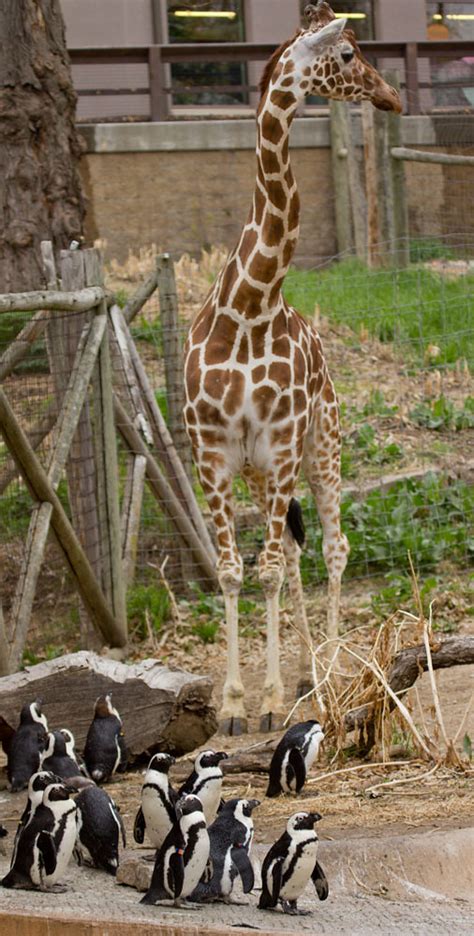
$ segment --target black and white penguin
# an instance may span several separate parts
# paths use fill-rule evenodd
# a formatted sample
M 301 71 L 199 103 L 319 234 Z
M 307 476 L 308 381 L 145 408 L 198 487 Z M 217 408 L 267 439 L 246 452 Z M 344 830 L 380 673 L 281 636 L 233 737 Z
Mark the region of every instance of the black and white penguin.
M 84 751 L 84 761 L 88 773 L 96 783 L 106 782 L 117 771 L 121 772 L 126 770 L 127 762 L 126 748 L 122 726 L 122 721 L 118 712 L 112 705 L 111 694 L 99 696 L 95 704 L 94 717 L 87 735 Z
M 201 800 L 195 796 L 186 795 L 179 799 L 176 805 L 177 822 L 167 836 L 161 848 L 157 853 L 153 874 L 149 890 L 141 900 L 142 904 L 152 904 L 162 900 L 173 899 L 176 906 L 180 906 L 182 900 L 192 893 L 207 869 L 206 877 L 212 874 L 212 866 L 210 859 L 210 842 Z
M 209 882 L 200 881 L 190 899 L 197 902 L 210 902 L 219 900 L 230 902 L 235 879 L 240 875 L 244 893 L 250 892 L 254 885 L 254 871 L 249 856 L 249 852 L 253 836 L 253 824 L 252 813 L 255 808 L 260 805 L 260 801 L 255 799 L 232 799 L 225 803 L 214 822 L 209 828 L 210 852 L 212 857 L 213 873 Z
M 178 791 L 178 797 L 185 795 L 197 796 L 201 799 L 206 820 L 208 826 L 213 822 L 217 814 L 221 801 L 221 794 L 223 778 L 223 774 L 219 765 L 221 760 L 227 759 L 228 755 L 224 752 L 215 752 L 210 750 L 199 753 L 195 760 L 193 771 Z
M 24 829 L 43 800 L 43 795 L 47 787 L 53 784 L 62 784 L 62 778 L 49 771 L 42 771 L 32 775 L 28 783 L 28 798 L 17 828 L 14 841 L 13 850 L 10 867 L 12 868 L 15 862 L 18 845 L 19 840 Z
M 39 770 L 40 755 L 45 746 L 48 729 L 47 719 L 41 710 L 41 700 L 37 699 L 32 703 L 28 703 L 23 706 L 20 716 L 20 724 L 12 738 L 8 754 L 7 775 L 12 792 L 17 792 L 27 787 L 30 777 Z
M 306 914 L 311 911 L 297 910 L 297 900 L 303 892 L 310 878 L 313 882 L 319 899 L 325 901 L 329 892 L 327 880 L 317 860 L 318 838 L 313 825 L 322 818 L 318 813 L 308 812 L 298 812 L 289 818 L 285 832 L 271 848 L 265 857 L 262 867 L 262 891 L 258 905 L 260 909 L 274 909 L 280 900 L 285 913 L 298 914 Z
M 305 782 L 307 774 L 317 756 L 324 734 L 319 723 L 314 719 L 291 726 L 282 738 L 276 748 L 271 761 L 269 775 L 269 783 L 266 793 L 266 797 L 275 797 L 282 793 L 299 793 Z
M 76 796 L 77 818 L 77 837 L 74 850 L 74 854 L 79 865 L 83 864 L 95 867 L 103 870 L 110 874 L 115 875 L 119 864 L 119 844 L 121 839 L 124 847 L 126 846 L 126 839 L 124 826 L 120 813 L 116 804 L 106 791 L 94 785 L 84 789 Z
M 168 774 L 170 768 L 175 762 L 175 758 L 167 753 L 158 753 L 153 756 L 149 762 L 141 792 L 141 805 L 136 815 L 134 827 L 134 838 L 137 843 L 142 844 L 144 840 L 145 830 L 150 841 L 155 849 L 160 848 L 176 820 L 174 804 L 178 797 L 170 784 Z
M 67 751 L 67 741 L 62 731 L 48 732 L 45 749 L 41 752 L 40 763 L 40 770 L 53 772 L 64 780 L 80 775 L 80 768 L 76 760 L 71 757 Z
M 58 883 L 65 871 L 73 852 L 76 839 L 76 804 L 70 798 L 70 790 L 62 783 L 49 785 L 44 792 L 42 802 L 36 809 L 21 834 L 18 842 L 14 864 L 1 882 L 4 887 L 29 889 L 34 888 L 64 890 Z

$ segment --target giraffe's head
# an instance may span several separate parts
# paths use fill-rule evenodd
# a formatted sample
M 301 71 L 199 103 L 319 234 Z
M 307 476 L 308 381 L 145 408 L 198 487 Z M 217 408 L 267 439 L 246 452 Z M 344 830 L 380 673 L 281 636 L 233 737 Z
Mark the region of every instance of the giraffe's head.
M 402 109 L 399 93 L 387 83 L 376 70 L 362 55 L 352 30 L 346 28 L 346 20 L 336 18 L 329 4 L 323 0 L 308 4 L 305 11 L 308 27 L 299 31 L 296 36 L 278 50 L 268 64 L 262 77 L 261 88 L 263 95 L 273 78 L 282 89 L 302 97 L 314 94 L 337 100 L 354 101 L 368 100 L 379 109 L 400 113 Z

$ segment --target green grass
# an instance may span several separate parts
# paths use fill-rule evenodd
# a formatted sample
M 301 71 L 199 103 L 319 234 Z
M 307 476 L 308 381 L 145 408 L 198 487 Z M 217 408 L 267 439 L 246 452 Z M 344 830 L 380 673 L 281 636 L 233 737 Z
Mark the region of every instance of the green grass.
M 360 261 L 349 259 L 322 270 L 305 272 L 290 269 L 283 289 L 287 300 L 302 314 L 312 316 L 317 302 L 323 314 L 333 321 L 347 325 L 354 331 L 354 341 L 362 328 L 383 342 L 393 342 L 413 364 L 422 365 L 429 345 L 436 345 L 441 350 L 435 365 L 453 364 L 463 356 L 474 367 L 474 273 L 450 281 L 416 265 L 405 270 L 368 270 Z
M 154 632 L 159 633 L 164 623 L 168 620 L 170 612 L 170 599 L 167 590 L 162 586 L 135 584 L 128 589 L 127 596 L 127 617 L 130 630 L 135 630 L 142 637 L 146 637 L 148 632 L 147 617 Z
M 457 431 L 474 428 L 474 397 L 467 397 L 464 401 L 461 409 L 457 409 L 451 401 L 443 396 L 437 399 L 418 404 L 409 414 L 411 421 L 422 427 L 433 430 L 453 429 Z

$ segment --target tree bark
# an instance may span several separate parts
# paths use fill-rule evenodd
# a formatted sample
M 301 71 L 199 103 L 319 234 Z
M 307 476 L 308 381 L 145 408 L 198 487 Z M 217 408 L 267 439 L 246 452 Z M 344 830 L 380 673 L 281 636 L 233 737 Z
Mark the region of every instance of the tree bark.
M 45 281 L 40 246 L 41 240 L 51 239 L 56 252 L 69 246 L 72 240 L 81 238 L 85 208 L 78 168 L 81 147 L 75 124 L 76 99 L 66 47 L 64 25 L 59 0 L 2 0 L 0 7 L 0 201 L 4 222 L 0 237 L 0 272 L 3 291 L 11 292 L 36 288 Z

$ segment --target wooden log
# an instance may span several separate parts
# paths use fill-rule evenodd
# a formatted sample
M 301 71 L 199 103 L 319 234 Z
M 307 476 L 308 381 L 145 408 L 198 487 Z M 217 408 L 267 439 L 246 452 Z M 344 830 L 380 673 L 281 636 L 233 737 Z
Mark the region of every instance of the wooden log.
M 52 487 L 42 466 L 30 445 L 10 406 L 4 391 L 0 387 L 0 432 L 17 463 L 20 471 L 34 499 L 40 502 L 50 502 L 53 508 L 51 523 L 57 538 L 77 583 L 82 598 L 87 607 L 94 625 L 104 641 L 112 646 L 123 646 L 123 639 L 121 633 L 109 608 L 86 555 L 73 529 L 58 497 Z
M 52 401 L 45 414 L 29 431 L 27 435 L 30 444 L 35 452 L 50 433 L 56 423 L 57 417 L 56 400 Z M 1 496 L 8 486 L 18 475 L 18 469 L 13 459 L 10 456 L 5 462 L 2 472 L 0 474 L 0 494 Z
M 93 308 L 104 299 L 110 298 L 110 294 L 100 286 L 86 289 L 81 288 L 61 291 L 45 290 L 21 293 L 0 294 L 0 312 L 50 310 L 55 310 L 77 312 L 86 312 Z
M 392 184 L 391 165 L 388 143 L 388 127 L 387 112 L 374 109 L 373 115 L 374 137 L 376 167 L 377 195 L 379 223 L 379 245 L 380 265 L 396 265 L 395 244 L 394 213 L 394 196 Z
M 348 173 L 347 168 L 347 137 L 348 111 L 346 102 L 330 100 L 330 109 L 331 156 L 335 206 L 336 234 L 337 239 L 338 253 L 352 253 L 354 246 L 354 236 Z
M 107 324 L 107 314 L 96 317 L 91 325 L 85 324 L 79 343 L 69 383 L 62 405 L 56 429 L 54 447 L 48 467 L 47 478 L 55 491 L 61 479 L 78 423 L 91 376 Z M 10 672 L 14 672 L 19 666 L 26 640 L 37 583 L 43 561 L 53 507 L 48 503 L 42 503 L 32 512 L 22 565 L 15 592 L 12 608 L 10 628 Z
M 378 267 L 380 263 L 379 245 L 380 241 L 380 225 L 378 203 L 377 166 L 374 127 L 374 112 L 372 106 L 369 102 L 362 102 L 362 122 L 364 145 L 364 155 L 367 205 L 367 261 L 370 268 Z
M 121 521 L 121 536 L 123 571 L 124 579 L 127 586 L 133 582 L 134 578 L 138 545 L 144 487 L 146 479 L 146 458 L 141 455 L 129 455 L 129 462 L 123 498 Z
M 136 428 L 140 430 L 146 442 L 151 445 L 153 441 L 153 435 L 146 414 L 146 407 L 144 403 L 131 355 L 131 350 L 133 342 L 122 312 L 118 306 L 114 304 L 110 311 L 110 317 L 112 341 L 111 345 L 114 362 L 114 376 L 123 394 L 128 401 L 133 413 L 133 421 Z
M 391 151 L 392 158 L 396 160 L 409 161 L 436 164 L 459 165 L 474 165 L 474 156 L 470 156 L 459 154 L 431 153 L 407 148 L 402 146 L 394 146 Z
M 185 405 L 183 352 L 180 332 L 176 284 L 173 264 L 169 254 L 165 253 L 157 257 L 157 280 L 160 302 L 160 319 L 162 324 L 163 350 L 168 409 L 168 421 L 170 433 L 188 478 L 192 481 L 192 463 L 190 443 L 186 433 L 183 415 Z
M 127 750 L 132 761 L 157 751 L 166 750 L 182 755 L 205 743 L 217 728 L 216 714 L 212 702 L 212 681 L 210 677 L 192 674 L 178 669 L 172 670 L 152 658 L 130 665 L 114 661 L 87 651 L 82 651 L 39 664 L 13 675 L 0 679 L 0 716 L 11 729 L 18 726 L 20 710 L 23 704 L 40 697 L 43 703 L 42 708 L 51 727 L 67 727 L 73 732 L 79 751 L 83 748 L 88 729 L 92 720 L 95 700 L 101 694 L 113 692 L 113 702 L 122 717 Z
M 217 577 L 214 562 L 203 545 L 189 517 L 172 489 L 164 477 L 158 464 L 135 428 L 133 423 L 118 397 L 114 394 L 114 407 L 117 426 L 131 453 L 143 455 L 146 459 L 147 467 L 147 479 L 150 489 L 156 498 L 161 508 L 172 521 L 178 533 L 184 540 L 192 551 L 201 571 L 201 575 L 208 583 L 217 584 Z
M 123 313 L 126 322 L 130 324 L 146 302 L 151 297 L 157 286 L 156 270 L 154 270 L 143 284 L 141 284 L 124 308 Z
M 416 681 L 419 675 L 428 669 L 426 650 L 423 644 L 400 651 L 396 656 L 393 662 L 388 681 L 391 688 L 399 697 L 405 694 Z M 474 636 L 457 636 L 446 638 L 433 645 L 431 653 L 433 668 L 438 669 L 461 665 L 474 664 Z M 370 750 L 374 742 L 374 707 L 372 703 L 358 708 L 344 716 L 344 726 L 347 732 L 357 729 L 362 730 L 364 734 L 364 739 L 362 743 L 364 751 Z M 395 704 L 390 697 L 388 701 L 389 710 L 393 710 Z
M 354 134 L 354 128 L 351 108 L 346 104 L 347 112 L 347 133 L 346 137 L 347 157 L 347 169 L 348 175 L 356 256 L 363 262 L 367 262 L 367 205 L 362 182 L 360 160 L 358 155 L 359 149 L 355 147 Z

